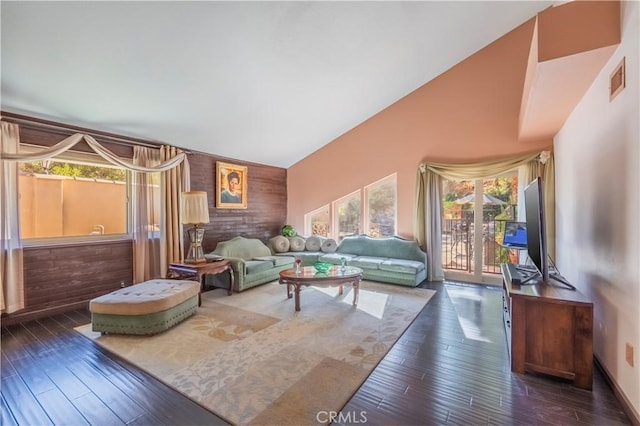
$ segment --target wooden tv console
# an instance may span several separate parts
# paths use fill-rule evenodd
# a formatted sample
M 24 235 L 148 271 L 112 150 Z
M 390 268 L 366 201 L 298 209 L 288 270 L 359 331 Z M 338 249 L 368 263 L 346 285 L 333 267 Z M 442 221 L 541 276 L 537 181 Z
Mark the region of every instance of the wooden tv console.
M 550 282 L 545 283 L 539 278 L 521 286 L 511 281 L 515 265 L 504 263 L 501 268 L 503 278 L 504 324 L 508 348 L 511 359 L 511 371 L 518 373 L 533 372 L 551 375 L 571 380 L 576 387 L 591 390 L 593 373 L 593 303 L 578 291 L 571 290 L 558 283 Z

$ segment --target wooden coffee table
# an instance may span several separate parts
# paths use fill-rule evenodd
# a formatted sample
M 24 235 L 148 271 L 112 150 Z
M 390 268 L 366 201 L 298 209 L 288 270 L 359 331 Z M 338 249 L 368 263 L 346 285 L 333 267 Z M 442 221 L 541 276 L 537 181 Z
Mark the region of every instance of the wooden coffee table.
M 301 286 L 335 287 L 339 285 L 339 294 L 343 295 L 343 285 L 348 284 L 352 284 L 354 291 L 353 305 L 357 306 L 359 291 L 359 285 L 362 278 L 363 270 L 357 267 L 334 265 L 327 273 L 318 273 L 314 267 L 301 267 L 298 273 L 295 268 L 280 271 L 280 276 L 279 283 L 287 285 L 287 297 L 292 298 L 291 288 L 294 288 L 295 298 L 295 311 L 300 311 L 300 290 Z

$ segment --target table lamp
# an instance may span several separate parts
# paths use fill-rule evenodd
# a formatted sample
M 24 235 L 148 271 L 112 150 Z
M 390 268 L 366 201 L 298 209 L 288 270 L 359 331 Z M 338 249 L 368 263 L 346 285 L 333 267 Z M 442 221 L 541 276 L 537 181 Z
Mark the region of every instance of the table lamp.
M 204 229 L 200 226 L 210 222 L 209 217 L 209 212 L 207 198 L 207 193 L 203 191 L 182 192 L 182 223 L 194 226 L 187 231 L 190 241 L 190 245 L 187 256 L 184 262 L 192 264 L 206 262 L 203 251 L 202 245 Z

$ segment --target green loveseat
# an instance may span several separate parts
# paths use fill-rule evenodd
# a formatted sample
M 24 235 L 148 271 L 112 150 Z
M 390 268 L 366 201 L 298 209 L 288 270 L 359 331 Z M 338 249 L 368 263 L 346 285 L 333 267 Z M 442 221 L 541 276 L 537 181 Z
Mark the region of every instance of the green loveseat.
M 217 258 L 222 257 L 230 261 L 234 271 L 234 291 L 239 292 L 258 285 L 278 279 L 280 271 L 293 267 L 294 256 L 273 256 L 269 248 L 258 239 L 252 239 L 239 236 L 227 241 L 219 242 L 213 252 L 204 256 L 208 258 Z M 210 286 L 228 288 L 228 274 L 218 274 L 220 275 L 207 276 L 205 285 Z
M 363 278 L 371 280 L 415 287 L 427 278 L 427 264 L 426 253 L 421 250 L 417 242 L 396 237 L 374 238 L 364 235 L 344 237 L 344 239 L 336 246 L 332 239 L 323 239 L 317 236 L 312 236 L 305 239 L 299 236 L 290 239 L 289 245 L 283 241 L 281 236 L 272 238 L 268 243 L 275 256 L 296 257 L 301 259 L 304 265 L 309 265 L 316 261 L 326 262 L 338 265 L 344 260 L 347 265 L 363 268 Z M 290 245 L 295 246 L 292 251 Z

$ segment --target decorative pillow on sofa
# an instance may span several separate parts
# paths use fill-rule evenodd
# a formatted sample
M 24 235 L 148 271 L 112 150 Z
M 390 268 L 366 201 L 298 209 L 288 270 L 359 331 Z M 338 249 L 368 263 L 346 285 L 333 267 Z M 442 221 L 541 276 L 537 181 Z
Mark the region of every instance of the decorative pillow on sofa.
M 305 243 L 305 247 L 307 251 L 320 251 L 321 246 L 322 242 L 319 236 L 313 235 L 313 236 L 308 237 Z
M 280 235 L 273 237 L 271 240 L 271 244 L 275 253 L 284 253 L 288 251 L 290 247 L 290 240 L 285 237 L 281 235 Z
M 290 245 L 289 250 L 293 252 L 297 252 L 304 251 L 305 247 L 305 240 L 301 237 L 300 236 L 296 236 L 296 237 L 289 238 Z
M 333 253 L 335 252 L 337 248 L 337 244 L 335 240 L 330 238 L 327 238 L 322 242 L 321 247 L 321 251 L 325 253 Z

